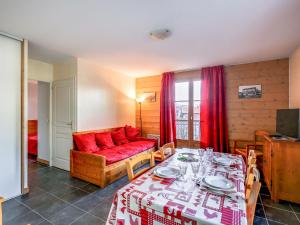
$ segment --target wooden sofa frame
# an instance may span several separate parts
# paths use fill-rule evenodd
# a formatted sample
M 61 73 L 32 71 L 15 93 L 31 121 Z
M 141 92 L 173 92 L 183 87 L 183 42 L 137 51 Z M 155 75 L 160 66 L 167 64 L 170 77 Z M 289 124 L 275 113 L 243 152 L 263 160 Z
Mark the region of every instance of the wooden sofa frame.
M 94 184 L 99 186 L 102 188 L 106 187 L 108 184 L 112 183 L 118 179 L 127 175 L 126 164 L 125 165 L 126 160 L 135 158 L 147 152 L 149 153 L 155 151 L 155 147 L 149 149 L 133 156 L 109 165 L 106 165 L 106 160 L 105 156 L 97 155 L 89 153 L 83 152 L 78 151 L 75 143 L 73 143 L 73 149 L 70 150 L 70 173 L 72 177 L 75 177 Z M 74 132 L 73 134 L 95 133 L 106 132 L 110 132 L 115 130 L 119 128 L 111 128 L 107 129 L 95 130 L 90 131 Z M 135 168 L 138 168 L 147 163 L 147 160 L 138 164 Z

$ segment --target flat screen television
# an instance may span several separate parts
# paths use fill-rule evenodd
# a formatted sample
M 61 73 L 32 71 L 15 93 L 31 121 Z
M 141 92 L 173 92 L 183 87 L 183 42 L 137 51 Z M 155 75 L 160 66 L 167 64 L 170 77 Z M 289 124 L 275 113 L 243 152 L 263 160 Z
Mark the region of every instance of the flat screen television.
M 300 139 L 300 109 L 279 109 L 278 111 L 277 109 L 276 124 L 276 133 L 281 135 L 297 139 Z

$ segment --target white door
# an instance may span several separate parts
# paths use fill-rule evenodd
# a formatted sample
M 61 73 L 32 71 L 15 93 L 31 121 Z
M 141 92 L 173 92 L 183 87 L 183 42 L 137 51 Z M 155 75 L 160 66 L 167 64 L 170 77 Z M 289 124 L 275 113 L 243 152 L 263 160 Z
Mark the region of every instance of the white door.
M 50 108 L 50 83 L 46 82 L 39 81 L 38 84 L 38 158 L 43 160 L 50 161 L 50 153 L 49 134 L 49 128 L 50 114 L 49 116 Z
M 75 107 L 74 100 L 74 79 L 69 79 L 65 80 L 61 80 L 53 82 L 53 144 L 53 153 L 52 157 L 53 161 L 53 166 L 66 170 L 70 171 L 70 150 L 72 146 L 72 132 L 75 128 L 73 125 L 75 120 L 74 115 Z
M 10 38 L 5 37 L 0 35 L 0 101 L 1 105 L 0 114 L 0 195 L 7 199 L 21 194 L 21 42 Z

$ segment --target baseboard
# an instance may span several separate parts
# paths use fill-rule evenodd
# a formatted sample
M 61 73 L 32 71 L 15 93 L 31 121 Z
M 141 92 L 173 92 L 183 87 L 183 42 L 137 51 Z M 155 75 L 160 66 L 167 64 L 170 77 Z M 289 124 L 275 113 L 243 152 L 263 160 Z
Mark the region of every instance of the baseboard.
M 45 165 L 49 166 L 49 161 L 43 159 L 37 158 L 37 161 L 42 164 L 46 164 Z
M 30 190 L 28 186 L 27 188 L 22 188 L 22 195 L 29 193 Z

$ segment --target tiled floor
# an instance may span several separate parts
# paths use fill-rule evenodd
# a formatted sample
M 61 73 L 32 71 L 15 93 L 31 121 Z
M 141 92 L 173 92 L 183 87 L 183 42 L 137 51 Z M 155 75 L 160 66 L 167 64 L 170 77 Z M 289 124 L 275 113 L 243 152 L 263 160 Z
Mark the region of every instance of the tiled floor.
M 105 224 L 106 219 L 109 212 L 113 196 L 115 191 L 127 183 L 127 176 L 103 189 L 88 183 L 76 179 L 70 178 L 69 173 L 59 169 L 46 167 L 31 161 L 29 168 L 29 175 L 30 193 L 25 196 L 15 198 L 5 202 L 3 209 L 4 225 L 27 225 L 28 223 L 32 225 L 49 225 L 53 224 L 58 225 L 92 225 L 96 224 L 98 225 Z M 284 202 L 277 204 L 272 203 L 267 188 L 263 185 L 256 209 L 256 215 L 254 224 L 258 225 L 295 224 L 300 224 L 300 205 L 292 204 Z
M 277 204 L 272 202 L 270 199 L 270 194 L 265 184 L 262 181 L 262 186 L 257 204 L 256 209 L 254 224 L 257 225 L 276 225 L 280 224 L 299 225 L 300 223 L 300 205 L 281 201 Z
M 70 178 L 69 173 L 65 171 L 55 168 L 46 167 L 31 161 L 29 168 L 29 174 L 30 194 L 18 197 L 5 202 L 3 206 L 3 219 L 4 225 L 49 225 L 53 224 L 58 225 L 93 225 L 95 224 L 100 225 L 105 224 L 110 208 L 115 191 L 127 183 L 127 176 L 104 189 L 101 189 L 96 186 L 77 179 Z

